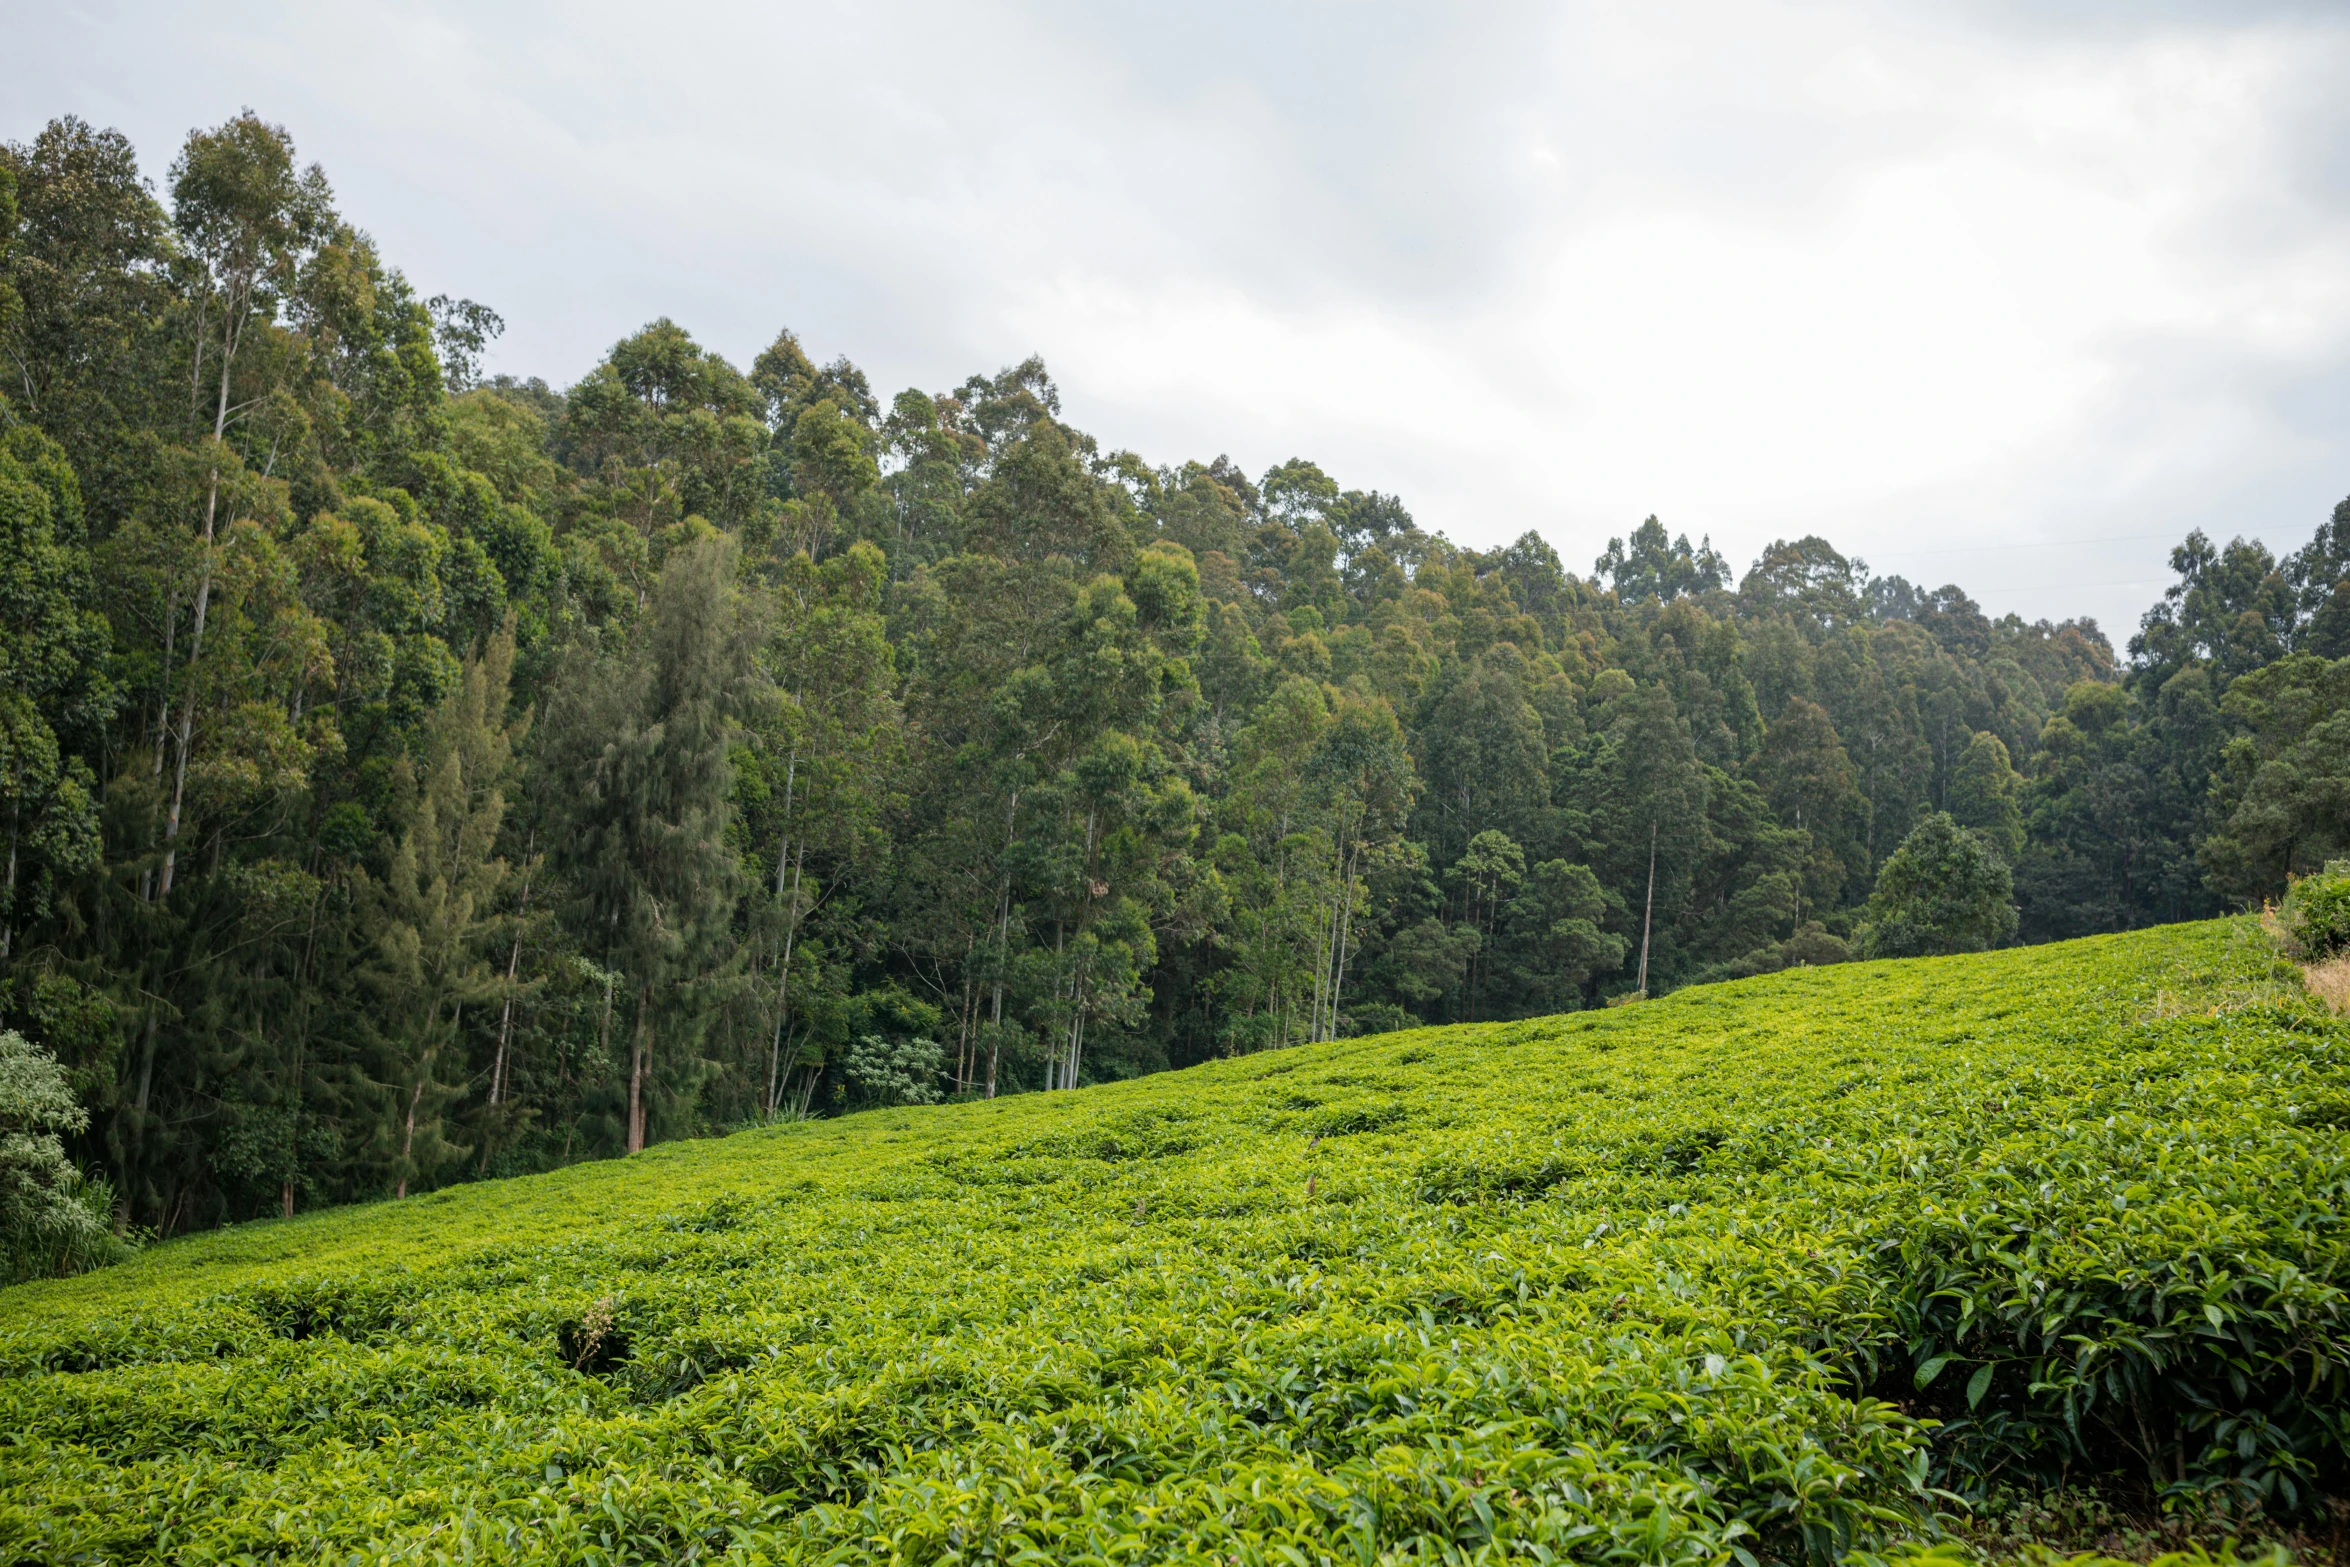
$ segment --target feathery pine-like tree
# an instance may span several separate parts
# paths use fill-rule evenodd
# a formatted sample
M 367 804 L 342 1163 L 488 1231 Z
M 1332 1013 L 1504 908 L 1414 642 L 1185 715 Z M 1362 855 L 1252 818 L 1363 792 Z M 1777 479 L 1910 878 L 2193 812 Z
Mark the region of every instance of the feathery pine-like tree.
M 508 694 L 515 649 L 510 628 L 492 640 L 426 725 L 421 777 L 402 779 L 402 792 L 414 792 L 413 810 L 381 882 L 363 883 L 359 905 L 376 954 L 360 975 L 377 1002 L 366 1025 L 379 1057 L 375 1075 L 388 1113 L 379 1132 L 396 1197 L 466 1154 L 447 1135 L 446 1108 L 465 1091 L 464 1016 L 469 1007 L 480 1020 L 503 999 L 510 982 L 497 961 L 500 902 L 509 867 L 496 853 L 521 723 L 508 720 Z
M 728 536 L 710 534 L 672 548 L 633 635 L 619 648 L 575 648 L 549 706 L 538 762 L 551 790 L 545 799 L 550 865 L 568 887 L 570 922 L 581 944 L 611 976 L 600 1032 L 607 1049 L 617 1009 L 626 1009 L 628 1035 L 624 1147 L 637 1153 L 650 1139 L 655 1110 L 672 1103 L 689 1109 L 695 1082 L 692 1054 L 733 951 L 731 925 L 739 889 L 739 864 L 728 839 L 734 774 L 731 753 L 741 719 L 761 707 L 768 689 L 757 659 L 757 630 L 735 582 L 736 546 Z

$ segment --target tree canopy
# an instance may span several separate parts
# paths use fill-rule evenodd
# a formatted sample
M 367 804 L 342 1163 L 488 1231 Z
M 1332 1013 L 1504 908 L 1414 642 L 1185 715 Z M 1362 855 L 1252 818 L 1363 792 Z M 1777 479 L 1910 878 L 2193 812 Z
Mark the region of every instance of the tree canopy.
M 1863 912 L 1859 932 L 1860 952 L 1869 957 L 1913 957 L 1985 950 L 2003 943 L 2016 931 L 2010 870 L 1988 838 L 1959 824 L 1945 811 L 1927 815 L 1887 860 Z

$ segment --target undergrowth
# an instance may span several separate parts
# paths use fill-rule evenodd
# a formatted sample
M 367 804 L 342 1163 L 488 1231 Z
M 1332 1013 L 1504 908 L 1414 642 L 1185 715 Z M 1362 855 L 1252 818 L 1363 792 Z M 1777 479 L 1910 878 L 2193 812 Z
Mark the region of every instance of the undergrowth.
M 1070 1094 L 860 1115 L 160 1245 L 110 1273 L 0 1292 L 0 1558 L 121 1561 L 1425 1562 L 1517 1559 L 1718 1564 L 2097 1551 L 2132 1557 L 2285 1543 L 2307 1558 L 2337 1550 L 2349 1400 L 2350 1037 L 2248 919 L 1974 956 L 1789 971 L 1599 1013 L 1342 1041 Z

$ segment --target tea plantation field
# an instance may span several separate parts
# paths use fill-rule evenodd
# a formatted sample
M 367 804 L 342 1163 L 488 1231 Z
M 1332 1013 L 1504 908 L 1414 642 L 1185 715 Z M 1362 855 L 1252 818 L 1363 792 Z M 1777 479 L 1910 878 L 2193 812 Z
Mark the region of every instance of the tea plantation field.
M 2350 1429 L 2350 1027 L 2316 1008 L 2255 926 L 2237 920 L 1969 957 L 1797 970 L 1599 1013 L 1343 1041 L 1068 1094 L 850 1117 L 163 1244 L 111 1273 L 0 1292 L 0 1559 L 118 1561 L 1370 1562 L 1375 1561 L 1824 1562 L 1931 1538 L 1934 1514 L 1992 1486 L 2087 1480 L 2143 1502 L 2217 1492 L 2305 1517 L 2342 1494 Z

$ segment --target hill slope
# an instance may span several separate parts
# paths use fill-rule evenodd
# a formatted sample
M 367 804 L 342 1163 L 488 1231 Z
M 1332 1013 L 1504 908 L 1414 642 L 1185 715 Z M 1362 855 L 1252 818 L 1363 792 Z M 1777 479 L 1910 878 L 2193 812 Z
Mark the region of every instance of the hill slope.
M 1925 1486 L 2065 1472 L 2250 1486 L 2284 1507 L 2340 1486 L 2349 1386 L 2350 1030 L 2317 1012 L 2249 924 L 2226 921 L 1973 957 L 1789 972 L 1605 1013 L 1341 1041 L 1088 1091 L 780 1128 L 537 1177 L 193 1238 L 103 1275 L 0 1293 L 0 1554 L 196 1561 L 245 1552 L 309 1559 L 744 1559 L 1359 1560 L 1485 1547 L 1599 1560 L 1819 1559 L 1912 1530 Z

